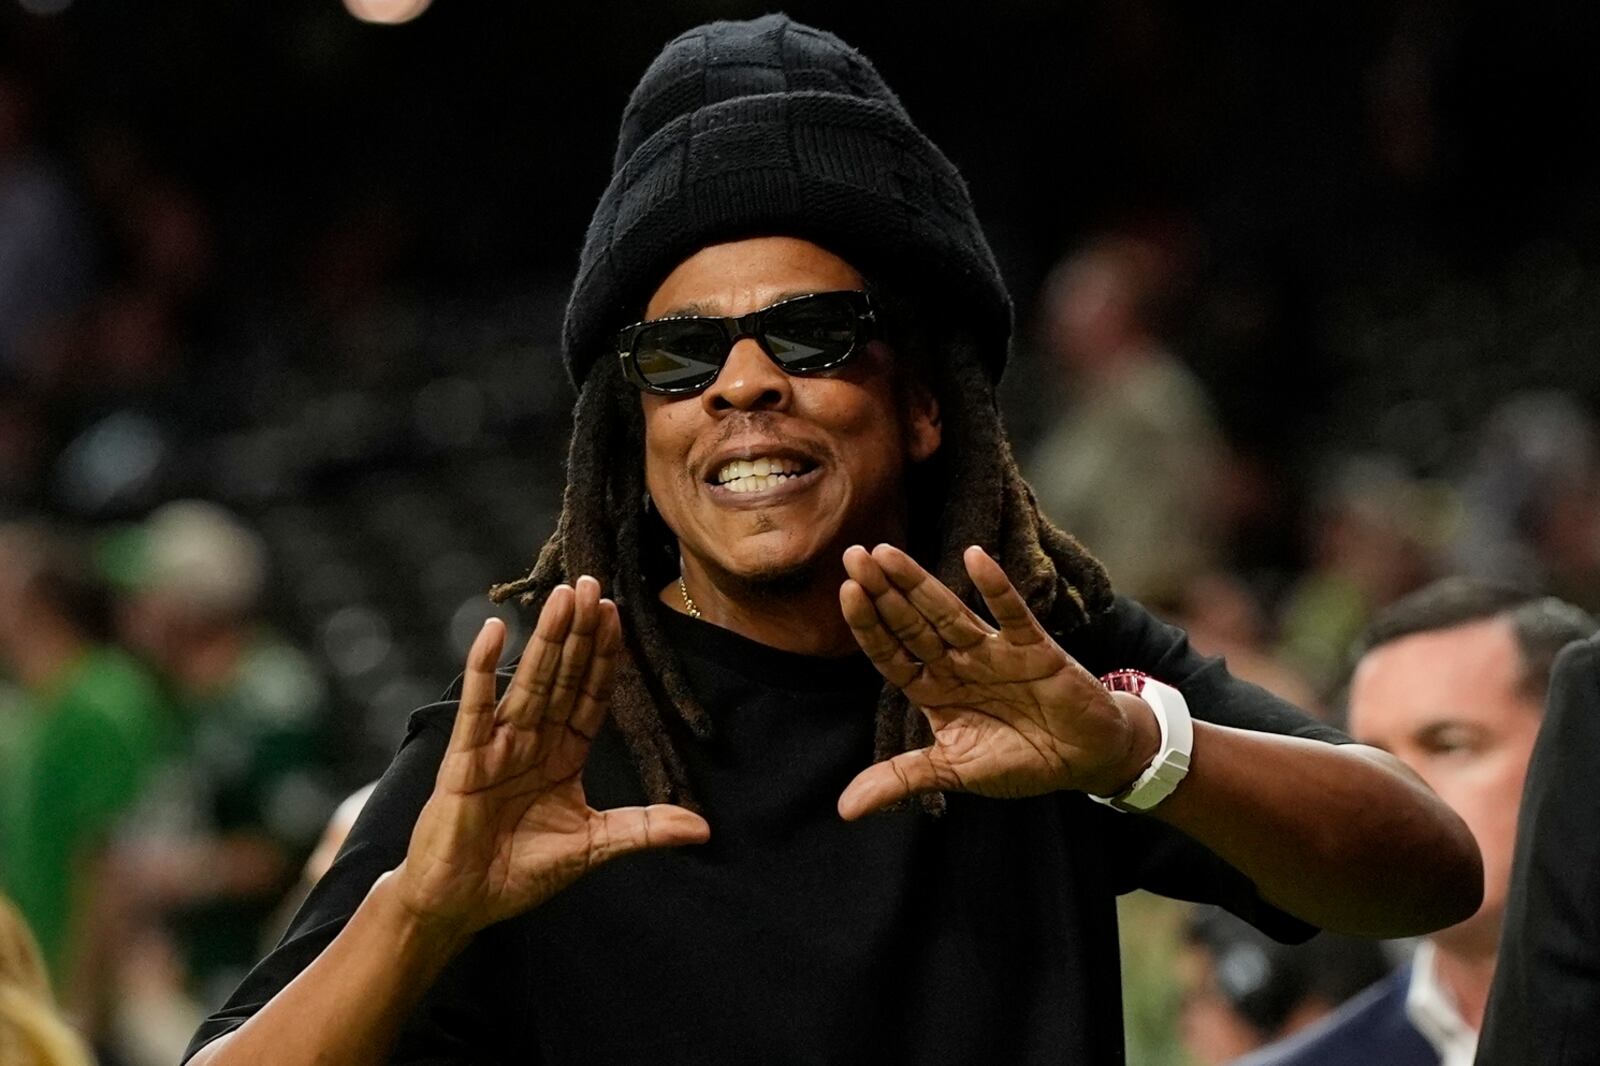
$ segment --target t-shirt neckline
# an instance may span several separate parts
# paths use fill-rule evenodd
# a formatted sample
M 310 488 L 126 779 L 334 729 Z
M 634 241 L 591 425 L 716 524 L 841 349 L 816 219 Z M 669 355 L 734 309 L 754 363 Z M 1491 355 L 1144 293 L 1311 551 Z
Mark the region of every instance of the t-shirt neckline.
M 855 689 L 884 680 L 863 652 L 834 657 L 812 656 L 774 648 L 702 619 L 695 619 L 664 606 L 658 608 L 660 621 L 670 642 L 682 654 L 706 661 L 751 680 L 785 689 L 803 691 Z

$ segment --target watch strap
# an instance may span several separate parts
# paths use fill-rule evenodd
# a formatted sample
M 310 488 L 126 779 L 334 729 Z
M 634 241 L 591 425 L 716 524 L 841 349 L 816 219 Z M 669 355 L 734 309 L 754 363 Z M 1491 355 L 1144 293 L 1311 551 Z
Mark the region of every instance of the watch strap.
M 1129 813 L 1143 813 L 1149 811 L 1168 797 L 1189 772 L 1194 740 L 1193 725 L 1185 699 L 1178 690 L 1140 671 L 1122 670 L 1104 676 L 1100 680 L 1108 690 L 1129 692 L 1142 698 L 1155 714 L 1160 733 L 1158 750 L 1153 760 L 1128 788 L 1111 797 L 1089 796 L 1095 801 Z

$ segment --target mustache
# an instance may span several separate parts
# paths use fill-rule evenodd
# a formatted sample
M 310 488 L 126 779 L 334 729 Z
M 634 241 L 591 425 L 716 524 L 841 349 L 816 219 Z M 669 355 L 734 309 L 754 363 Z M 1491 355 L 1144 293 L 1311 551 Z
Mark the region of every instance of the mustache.
M 727 416 L 722 423 L 714 440 L 706 450 L 716 450 L 734 439 L 742 437 L 759 436 L 778 446 L 789 447 L 809 454 L 821 461 L 830 461 L 836 458 L 832 449 L 823 441 L 794 436 L 784 430 L 784 417 L 769 411 L 749 411 Z

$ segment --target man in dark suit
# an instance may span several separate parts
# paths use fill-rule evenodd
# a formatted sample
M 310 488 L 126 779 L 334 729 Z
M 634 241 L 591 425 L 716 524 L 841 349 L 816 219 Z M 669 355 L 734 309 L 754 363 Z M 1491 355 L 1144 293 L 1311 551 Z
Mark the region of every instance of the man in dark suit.
M 1466 821 L 1483 852 L 1485 876 L 1483 905 L 1470 919 L 1422 939 L 1413 961 L 1360 995 L 1326 1021 L 1242 1061 L 1241 1066 L 1327 1066 L 1352 1063 L 1383 1063 L 1387 1066 L 1471 1066 L 1494 972 L 1509 889 L 1519 800 L 1541 722 L 1552 664 L 1563 646 L 1594 634 L 1595 622 L 1581 610 L 1561 601 L 1469 579 L 1439 581 L 1386 609 L 1367 632 L 1350 684 L 1349 725 L 1353 737 L 1396 754 Z

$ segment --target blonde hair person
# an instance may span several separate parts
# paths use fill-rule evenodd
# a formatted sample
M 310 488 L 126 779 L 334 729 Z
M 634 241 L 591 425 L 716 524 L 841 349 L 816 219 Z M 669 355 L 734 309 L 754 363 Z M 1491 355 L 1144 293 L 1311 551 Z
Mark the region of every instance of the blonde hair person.
M 82 1040 L 60 1016 L 54 1004 L 39 948 L 19 912 L 4 895 L 0 895 L 0 1062 L 8 1066 L 88 1066 L 93 1061 Z

